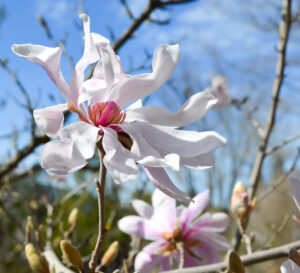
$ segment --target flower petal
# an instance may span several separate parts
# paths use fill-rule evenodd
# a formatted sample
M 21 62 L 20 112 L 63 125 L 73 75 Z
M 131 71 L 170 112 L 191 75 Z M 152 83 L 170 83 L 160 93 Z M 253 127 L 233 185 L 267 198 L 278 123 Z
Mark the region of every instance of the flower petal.
M 137 200 L 132 200 L 131 203 L 134 208 L 138 214 L 140 216 L 147 219 L 150 219 L 153 213 L 153 208 L 147 203 L 142 200 L 139 200 L 135 199 Z
M 190 267 L 204 265 L 220 262 L 220 256 L 217 250 L 214 248 L 208 245 L 201 245 L 203 246 L 198 246 L 191 249 L 191 254 L 192 252 L 194 256 L 191 255 L 186 252 L 184 258 L 185 258 L 185 262 L 184 266 L 186 267 Z
M 122 218 L 118 221 L 118 225 L 119 229 L 125 233 L 130 235 L 135 236 L 149 240 L 153 240 L 161 238 L 161 233 L 156 230 L 156 227 L 153 226 L 151 222 L 138 216 L 127 216 Z
M 156 250 L 162 247 L 166 244 L 164 241 L 158 241 L 149 244 L 140 252 L 138 254 L 135 259 L 134 267 L 136 272 L 143 273 L 149 273 L 161 259 L 161 256 L 155 254 Z
M 74 144 L 80 152 L 85 159 L 88 159 L 93 157 L 98 139 L 99 138 L 98 131 L 99 133 L 99 128 L 85 122 L 77 122 L 63 128 L 60 132 L 60 137 L 63 138 L 72 139 Z
M 280 266 L 281 273 L 300 273 L 300 267 L 295 263 L 291 260 L 290 259 L 286 261 Z
M 64 115 L 63 111 L 67 110 L 68 108 L 67 104 L 61 104 L 57 105 L 41 109 L 34 110 L 33 113 L 34 119 L 38 126 L 42 131 L 44 133 L 51 138 L 56 138 L 58 135 L 58 131 L 62 128 L 64 119 Z
M 187 194 L 178 189 L 172 182 L 168 176 L 163 168 L 159 168 L 149 167 L 143 166 L 146 174 L 150 181 L 152 183 L 159 189 L 166 194 L 172 197 L 182 201 L 187 202 L 191 201 Z
M 121 81 L 113 87 L 109 95 L 108 100 L 114 101 L 121 107 L 125 106 L 132 102 L 147 96 L 159 88 L 171 75 L 179 59 L 179 55 L 180 51 L 179 45 L 160 45 L 156 50 L 154 54 L 152 66 L 154 72 L 130 77 L 130 76 Z
M 203 132 L 188 131 L 180 130 L 168 127 L 156 126 L 142 122 L 135 122 L 133 123 L 123 124 L 122 127 L 125 131 L 130 130 L 130 135 L 137 131 L 141 136 L 162 156 L 169 154 L 176 154 L 184 158 L 190 158 L 195 157 L 202 154 L 205 154 L 224 145 L 227 142 L 224 138 L 215 132 L 211 131 Z M 145 155 L 145 152 L 140 152 L 140 154 Z M 140 144 L 138 148 L 143 148 Z
M 176 113 L 174 113 L 164 108 L 156 106 L 147 106 L 133 110 L 126 111 L 126 121 L 130 122 L 133 121 L 143 121 L 148 122 L 152 124 L 171 127 L 182 127 L 192 123 L 204 116 L 218 101 L 214 94 L 208 89 L 204 91 L 195 94 L 188 99 Z
M 192 233 L 192 237 L 201 241 L 205 244 L 210 246 L 217 250 L 227 250 L 231 246 L 228 240 L 222 235 L 218 233 L 211 231 L 205 231 L 199 230 L 197 231 Z
M 102 142 L 103 148 L 106 153 L 104 160 L 105 165 L 112 176 L 114 180 L 118 184 L 128 180 L 133 180 L 137 178 L 138 173 L 134 155 L 119 142 L 118 137 L 116 131 L 112 129 L 107 127 L 103 127 L 104 134 Z
M 156 189 L 153 194 L 152 197 L 152 202 L 154 210 L 151 220 L 152 226 L 153 224 L 156 228 L 156 229 L 162 232 L 173 232 L 176 221 L 177 216 L 176 211 L 176 200 L 167 195 L 160 190 Z
M 178 155 L 174 153 L 164 154 L 166 155 L 161 155 L 151 144 L 141 133 L 135 123 L 125 123 L 120 125 L 119 125 L 131 138 L 133 140 L 133 144 L 131 148 L 131 152 L 137 156 L 137 162 L 143 165 L 151 167 L 170 167 L 177 172 L 179 169 L 179 163 L 180 159 Z M 152 125 L 147 125 L 150 126 Z
M 83 21 L 84 35 L 84 51 L 83 55 L 76 65 L 71 79 L 70 82 L 71 96 L 72 94 L 71 102 L 76 106 L 78 105 L 78 101 L 79 91 L 84 81 L 84 72 L 88 65 L 92 64 L 92 63 L 97 61 L 100 57 L 100 55 L 96 46 L 91 36 L 90 29 L 90 21 L 89 17 L 85 14 L 80 14 L 79 16 L 82 21 Z
M 206 213 L 202 215 L 197 220 L 193 222 L 190 228 L 195 230 L 199 230 L 215 232 L 224 232 L 228 226 L 229 222 L 229 218 L 227 214 L 223 213 Z
M 77 148 L 70 139 L 66 139 L 59 141 L 51 141 L 44 145 L 41 151 L 41 167 L 52 173 L 60 175 L 64 175 L 69 174 L 75 172 L 85 166 L 87 162 L 81 155 Z
M 182 165 L 189 168 L 200 170 L 202 170 L 213 167 L 214 165 L 214 160 L 213 156 L 209 153 L 204 153 L 206 154 L 202 154 L 195 157 L 187 158 L 180 158 L 180 165 Z
M 192 201 L 187 208 L 183 210 L 180 218 L 182 223 L 182 228 L 184 232 L 186 228 L 186 227 L 190 225 L 188 224 L 193 221 L 196 217 L 200 215 L 202 212 L 207 206 L 210 200 L 210 198 L 209 191 L 205 191 L 195 196 Z M 188 229 L 188 233 L 192 232 Z
M 71 95 L 69 88 L 66 83 L 60 69 L 61 50 L 59 47 L 53 48 L 43 46 L 39 45 L 25 44 L 12 44 L 12 50 L 15 54 L 40 65 L 44 68 L 51 79 L 65 97 L 69 99 Z
M 299 179 L 294 177 L 290 177 L 289 181 L 290 183 L 290 190 L 292 194 L 298 208 L 299 211 L 300 209 L 300 181 Z

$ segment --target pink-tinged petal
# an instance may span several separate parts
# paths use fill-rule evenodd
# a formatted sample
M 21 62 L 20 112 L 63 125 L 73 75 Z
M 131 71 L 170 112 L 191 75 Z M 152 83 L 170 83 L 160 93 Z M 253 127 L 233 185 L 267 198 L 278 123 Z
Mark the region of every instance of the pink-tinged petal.
M 190 267 L 204 265 L 220 262 L 221 261 L 220 256 L 217 250 L 212 247 L 208 245 L 201 245 L 203 246 L 198 246 L 191 249 L 192 254 L 194 255 L 191 255 L 186 252 L 184 258 L 185 258 L 185 262 L 184 266 L 186 267 Z
M 66 175 L 75 172 L 85 166 L 87 162 L 70 139 L 66 139 L 61 141 L 52 141 L 44 145 L 41 151 L 41 167 L 54 174 L 61 175 Z
M 195 230 L 200 230 L 206 232 L 206 231 L 217 232 L 224 232 L 228 226 L 229 222 L 229 218 L 227 214 L 223 213 L 206 213 L 202 215 L 197 220 L 193 222 L 190 228 L 191 229 Z
M 135 199 L 137 200 L 132 200 L 131 203 L 134 208 L 138 214 L 140 216 L 144 218 L 149 219 L 152 217 L 153 213 L 153 208 L 147 203 L 142 200 L 139 200 Z
M 130 130 L 131 131 L 130 135 L 135 132 L 138 132 L 157 152 L 162 156 L 169 154 L 176 154 L 184 158 L 190 158 L 195 157 L 199 155 L 208 153 L 226 144 L 226 140 L 221 136 L 215 132 L 211 131 L 204 132 L 200 132 L 180 130 L 168 127 L 157 126 L 153 125 L 143 122 L 134 122 L 126 125 L 122 125 L 125 131 Z M 143 148 L 140 144 L 138 148 Z M 146 153 L 140 153 L 144 155 Z
M 182 127 L 192 123 L 204 116 L 218 101 L 214 94 L 209 90 L 207 90 L 193 95 L 186 101 L 178 111 L 174 113 L 164 108 L 156 106 L 147 106 L 130 111 L 127 111 L 126 121 L 130 122 L 133 121 L 143 121 L 148 122 L 152 124 L 171 127 Z
M 72 98 L 71 101 L 75 106 L 78 104 L 77 99 L 78 101 L 79 92 L 80 88 L 84 81 L 84 72 L 88 65 L 89 65 L 97 61 L 100 57 L 98 50 L 91 36 L 90 29 L 90 21 L 89 17 L 85 14 L 80 14 L 79 16 L 82 21 L 83 21 L 84 35 L 84 51 L 83 55 L 76 65 L 71 79 L 70 82 L 70 86 Z
M 143 273 L 148 273 L 159 263 L 161 259 L 161 255 L 156 255 L 156 250 L 164 246 L 167 243 L 164 241 L 158 241 L 149 244 L 136 256 L 134 266 L 136 272 Z
M 12 47 L 12 50 L 15 54 L 40 65 L 44 68 L 51 79 L 65 97 L 69 99 L 71 94 L 69 88 L 66 83 L 60 69 L 61 50 L 59 47 L 55 48 L 52 48 L 39 45 L 25 44 L 21 44 L 17 45 L 15 43 Z
M 145 172 L 151 183 L 167 195 L 168 195 L 181 201 L 186 202 L 192 201 L 191 200 L 188 195 L 177 188 L 170 179 L 163 168 L 145 167 L 144 165 L 144 168 Z
M 280 268 L 281 272 L 282 273 L 300 273 L 300 267 L 295 263 L 291 260 L 288 260 L 286 261 L 282 264 Z
M 231 245 L 230 244 L 228 240 L 222 235 L 212 231 L 205 231 L 199 230 L 194 232 L 189 236 L 192 238 L 193 238 L 197 239 L 201 241 L 205 244 L 217 250 L 225 250 L 229 249 Z
M 167 195 L 157 188 L 153 193 L 152 196 L 152 203 L 154 211 L 151 220 L 151 222 L 157 229 L 158 230 L 162 232 L 173 232 L 173 231 L 176 221 L 177 216 L 176 211 L 176 200 Z
M 300 209 L 300 181 L 299 179 L 294 177 L 290 177 L 289 181 L 290 183 L 290 190 L 292 194 L 298 208 L 299 211 Z
M 59 130 L 62 128 L 64 119 L 64 115 L 63 111 L 66 111 L 68 108 L 67 104 L 59 104 L 61 105 L 57 105 L 41 109 L 34 110 L 33 113 L 34 119 L 38 126 L 42 131 L 44 133 L 48 136 L 52 138 L 56 138 L 58 135 Z
M 170 256 L 166 256 L 168 257 L 161 256 L 160 259 L 160 271 L 167 271 L 172 269 L 172 257 Z
M 186 167 L 198 170 L 202 170 L 213 167 L 214 165 L 214 160 L 213 156 L 209 153 L 204 153 L 206 154 L 202 154 L 195 157 L 187 158 L 181 158 L 180 161 L 180 165 L 182 165 Z
M 60 132 L 60 137 L 63 138 L 72 139 L 72 140 L 74 144 L 80 152 L 82 156 L 86 159 L 92 158 L 94 154 L 97 142 L 99 137 L 98 132 L 99 132 L 99 128 L 85 122 L 77 122 L 63 128 Z
M 160 239 L 161 235 L 152 224 L 151 222 L 138 216 L 127 216 L 122 218 L 118 221 L 118 225 L 119 229 L 125 233 L 130 235 L 135 236 L 146 239 L 147 240 L 153 240 Z
M 124 107 L 132 102 L 147 96 L 159 88 L 171 75 L 179 59 L 180 50 L 178 45 L 160 45 L 156 50 L 154 54 L 152 66 L 154 72 L 125 78 L 113 87 L 109 95 L 108 100 L 116 101 L 120 107 Z
M 106 167 L 114 179 L 115 183 L 121 183 L 128 180 L 133 180 L 137 178 L 138 173 L 134 155 L 119 142 L 118 137 L 116 131 L 110 128 L 106 127 L 102 127 L 104 134 L 102 142 L 103 148 L 106 154 L 104 158 L 104 163 Z

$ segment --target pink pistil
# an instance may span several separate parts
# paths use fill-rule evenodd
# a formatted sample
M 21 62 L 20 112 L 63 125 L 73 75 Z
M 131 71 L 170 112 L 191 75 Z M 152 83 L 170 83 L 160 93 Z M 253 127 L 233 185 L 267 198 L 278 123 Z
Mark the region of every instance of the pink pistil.
M 89 105 L 88 110 L 89 116 L 94 125 L 98 127 L 103 126 L 101 127 L 106 127 L 113 124 L 120 124 L 124 122 L 126 116 L 126 112 L 125 111 L 121 111 L 119 106 L 114 102 L 112 101 L 107 101 L 109 102 L 94 103 L 96 104 Z

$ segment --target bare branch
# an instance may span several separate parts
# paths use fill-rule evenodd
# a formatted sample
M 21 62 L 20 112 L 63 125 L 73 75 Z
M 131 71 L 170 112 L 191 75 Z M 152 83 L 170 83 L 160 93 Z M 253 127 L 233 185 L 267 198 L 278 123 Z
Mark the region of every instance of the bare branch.
M 261 175 L 261 171 L 266 154 L 266 150 L 269 143 L 269 139 L 273 129 L 275 122 L 276 115 L 280 94 L 281 89 L 284 77 L 286 51 L 289 35 L 291 23 L 291 0 L 283 0 L 282 7 L 282 19 L 279 26 L 279 38 L 278 51 L 276 71 L 276 77 L 273 84 L 272 96 L 272 100 L 266 125 L 260 145 L 255 158 L 254 165 L 253 165 L 249 181 L 249 186 L 248 191 L 250 200 L 254 197 L 260 180 Z M 233 243 L 234 249 L 235 251 L 238 247 L 241 239 L 241 237 L 238 231 L 235 239 Z M 248 219 L 244 222 L 245 230 L 248 223 Z
M 267 250 L 260 251 L 253 253 L 249 255 L 245 255 L 240 257 L 242 262 L 244 266 L 247 266 L 275 259 L 284 257 L 288 257 L 290 249 L 294 248 L 296 249 L 300 249 L 300 240 L 295 242 L 278 247 Z M 220 263 L 209 265 L 182 269 L 178 270 L 172 270 L 164 273 L 212 273 L 219 272 L 227 268 L 227 261 L 225 261 Z
M 265 154 L 267 155 L 271 154 L 280 149 L 286 145 L 289 144 L 294 141 L 300 138 L 300 134 L 299 134 L 295 136 L 282 142 L 278 145 L 271 148 L 266 151 Z

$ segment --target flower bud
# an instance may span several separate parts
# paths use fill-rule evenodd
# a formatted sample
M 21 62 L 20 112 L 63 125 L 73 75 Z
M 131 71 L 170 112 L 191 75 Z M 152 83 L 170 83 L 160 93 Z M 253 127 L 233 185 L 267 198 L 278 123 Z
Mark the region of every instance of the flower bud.
M 25 251 L 26 257 L 30 265 L 34 272 L 39 273 L 49 273 L 49 270 L 48 263 L 44 256 L 42 256 L 37 252 L 32 243 L 28 243 L 25 247 Z
M 249 199 L 248 195 L 247 190 L 241 181 L 240 181 L 235 184 L 230 202 L 230 208 L 232 212 L 237 218 L 240 222 L 244 222 L 243 221 L 250 213 L 255 206 L 256 202 L 256 198 L 253 198 L 251 204 L 249 204 Z
M 74 226 L 75 227 L 77 223 L 79 210 L 77 209 L 79 208 L 73 208 L 69 215 L 68 220 L 68 222 L 70 226 Z
M 62 240 L 60 243 L 60 247 L 62 251 L 63 255 L 66 259 L 69 262 L 80 270 L 82 271 L 83 269 L 83 265 L 80 253 L 79 252 L 74 246 L 67 241 L 66 240 Z
M 105 266 L 109 264 L 114 261 L 118 253 L 119 249 L 119 243 L 118 241 L 114 241 L 109 247 L 104 254 L 101 260 L 101 266 Z
M 229 256 L 229 273 L 245 273 L 245 270 L 242 262 L 240 258 L 236 252 L 232 251 Z

